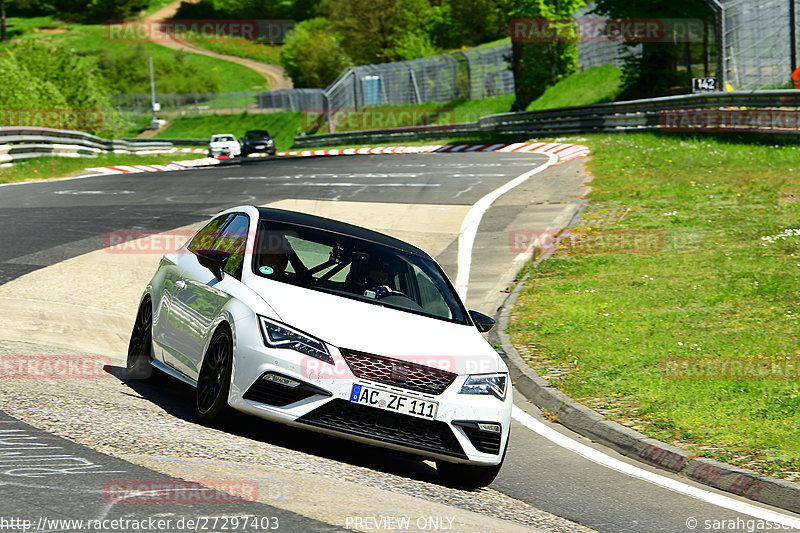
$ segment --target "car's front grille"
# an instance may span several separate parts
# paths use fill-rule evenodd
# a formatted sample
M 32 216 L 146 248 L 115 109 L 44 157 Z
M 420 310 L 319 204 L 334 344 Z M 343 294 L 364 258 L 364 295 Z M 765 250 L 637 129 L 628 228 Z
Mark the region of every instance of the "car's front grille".
M 384 410 L 339 399 L 334 399 L 301 417 L 297 421 L 314 426 L 330 429 L 350 434 L 408 447 L 427 452 L 457 457 L 466 458 L 466 455 L 449 426 L 445 422 L 428 420 L 398 413 L 392 413 Z
M 481 452 L 496 455 L 500 453 L 501 433 L 490 432 L 480 430 L 477 423 L 469 422 L 452 422 L 462 429 L 474 447 Z
M 351 350 L 341 349 L 341 353 L 355 376 L 361 378 L 420 392 L 435 395 L 441 394 L 457 377 L 455 373 L 420 364 L 393 358 L 364 353 Z
M 265 376 L 284 377 L 272 372 L 268 372 L 257 379 L 244 395 L 244 399 L 278 407 L 283 407 L 310 397 L 316 395 L 331 396 L 330 392 L 306 383 L 301 383 L 297 386 L 293 387 L 274 381 L 264 379 Z M 292 381 L 297 381 L 289 378 Z

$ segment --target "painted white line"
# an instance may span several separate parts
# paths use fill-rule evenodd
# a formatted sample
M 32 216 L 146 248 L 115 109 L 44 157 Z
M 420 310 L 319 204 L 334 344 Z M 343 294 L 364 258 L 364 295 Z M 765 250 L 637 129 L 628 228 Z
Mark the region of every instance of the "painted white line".
M 544 153 L 548 158 L 547 162 L 517 177 L 486 195 L 473 205 L 465 217 L 461 225 L 458 243 L 457 266 L 457 274 L 455 284 L 456 291 L 466 303 L 472 256 L 472 251 L 477 230 L 483 215 L 493 202 L 503 194 L 522 183 L 535 174 L 544 170 L 559 161 L 555 154 Z
M 512 417 L 529 429 L 562 447 L 578 454 L 598 464 L 676 492 L 687 495 L 714 505 L 763 520 L 791 527 L 800 528 L 800 519 L 772 511 L 716 493 L 688 485 L 682 482 L 643 469 L 610 456 L 598 450 L 578 442 L 567 436 L 549 427 L 515 405 L 512 409 Z

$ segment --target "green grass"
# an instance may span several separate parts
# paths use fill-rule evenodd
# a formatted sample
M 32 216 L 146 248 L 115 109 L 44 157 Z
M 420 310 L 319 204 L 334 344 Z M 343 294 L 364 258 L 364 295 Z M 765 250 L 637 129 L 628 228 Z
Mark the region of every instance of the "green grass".
M 167 164 L 172 161 L 202 158 L 202 154 L 169 154 L 132 155 L 120 154 L 102 154 L 93 158 L 83 157 L 79 158 L 61 157 L 42 157 L 18 162 L 6 167 L 0 167 L 0 183 L 8 183 L 70 176 L 80 174 L 82 169 L 105 166 L 152 164 Z
M 613 65 L 604 65 L 589 68 L 584 71 L 570 76 L 550 87 L 537 99 L 527 106 L 527 110 L 535 110 L 609 102 L 614 100 L 621 93 L 621 70 Z
M 252 129 L 267 129 L 275 140 L 277 151 L 290 150 L 293 143 L 294 138 L 300 131 L 300 112 L 279 112 L 266 114 L 214 115 L 181 118 L 175 121 L 163 131 L 158 134 L 156 138 L 210 138 L 213 133 L 232 133 L 238 138 L 243 137 L 246 131 Z
M 15 38 L 34 39 L 50 43 L 61 48 L 69 48 L 81 53 L 88 54 L 103 50 L 115 57 L 129 53 L 132 46 L 143 46 L 145 56 L 143 60 L 146 68 L 146 56 L 151 56 L 155 59 L 172 60 L 176 59 L 176 51 L 148 41 L 127 42 L 109 39 L 109 28 L 103 25 L 89 25 L 60 23 L 49 17 L 40 17 L 33 19 L 11 18 L 15 31 L 20 30 Z M 218 81 L 218 92 L 253 90 L 257 88 L 263 88 L 267 83 L 265 78 L 249 68 L 223 60 L 196 54 L 185 54 L 185 61 Z M 60 33 L 44 33 L 34 31 L 38 27 L 57 27 L 68 31 Z M 171 73 L 155 71 L 157 91 L 160 77 L 166 79 Z M 121 92 L 136 92 L 133 88 Z
M 183 38 L 192 44 L 214 52 L 253 60 L 278 65 L 280 65 L 280 46 L 257 43 L 247 39 L 222 36 L 214 39 L 205 39 L 190 32 Z
M 800 380 L 795 379 L 678 379 L 663 369 L 669 360 L 710 358 L 716 361 L 800 361 L 800 235 L 764 240 L 800 226 L 800 147 L 794 144 L 770 144 L 727 137 L 688 137 L 645 134 L 591 135 L 569 139 L 591 146 L 593 157 L 587 164 L 594 177 L 587 212 L 551 257 L 530 270 L 531 275 L 514 309 L 509 333 L 533 368 L 566 393 L 615 419 L 656 438 L 681 445 L 696 453 L 790 479 L 800 477 Z

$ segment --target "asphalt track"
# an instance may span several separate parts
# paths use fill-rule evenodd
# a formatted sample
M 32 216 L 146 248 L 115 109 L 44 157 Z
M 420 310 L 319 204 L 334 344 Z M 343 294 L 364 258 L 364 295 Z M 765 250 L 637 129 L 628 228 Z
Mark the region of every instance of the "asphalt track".
M 0 285 L 30 273 L 103 248 L 107 233 L 122 229 L 167 230 L 201 222 L 222 209 L 243 203 L 264 204 L 299 199 L 308 202 L 372 205 L 372 209 L 390 204 L 464 207 L 464 211 L 491 191 L 543 162 L 544 156 L 533 154 L 473 153 L 280 159 L 194 171 L 110 176 L 43 182 L 0 187 L 0 247 Z M 569 452 L 515 422 L 506 463 L 492 488 L 535 507 L 603 532 L 687 532 L 687 520 L 697 519 L 697 530 L 746 531 L 754 517 L 725 509 L 623 474 Z M 484 215 L 474 245 L 468 305 L 491 314 L 502 297 L 496 279 L 506 275 L 520 250 L 511 244 L 515 234 L 538 234 L 578 204 L 584 178 L 578 161 L 548 169 L 499 198 Z M 14 485 L 0 467 L 0 515 L 37 515 L 66 516 L 80 504 L 84 476 L 45 479 L 42 490 L 36 484 Z M 1 426 L 26 431 L 40 439 L 52 438 L 71 455 L 83 457 L 98 465 L 131 473 L 131 479 L 163 479 L 157 473 L 134 470 L 140 467 L 38 431 L 0 412 Z M 287 531 L 331 529 L 334 527 L 265 505 L 257 514 L 280 516 Z M 453 280 L 457 274 L 457 237 L 433 252 Z M 192 505 L 168 510 L 174 514 L 221 514 L 219 504 L 210 509 Z M 714 490 L 639 464 L 644 469 L 720 495 Z M 517 394 L 516 404 L 541 421 L 539 411 Z M 64 497 L 53 498 L 51 491 L 60 489 Z M 130 510 L 110 509 L 111 517 Z M 408 466 L 408 476 L 416 476 L 415 467 Z M 448 233 L 446 228 L 433 227 L 429 230 Z M 291 439 L 284 444 L 290 448 L 298 445 Z M 553 426 L 559 433 L 570 434 L 559 426 Z M 14 398 L 3 398 L 7 406 Z M 625 462 L 633 462 L 607 451 Z

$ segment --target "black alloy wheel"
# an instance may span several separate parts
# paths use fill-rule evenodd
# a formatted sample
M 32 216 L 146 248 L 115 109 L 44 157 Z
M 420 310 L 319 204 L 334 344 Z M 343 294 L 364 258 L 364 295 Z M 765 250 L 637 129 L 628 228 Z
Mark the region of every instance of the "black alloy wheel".
M 214 335 L 202 364 L 197 383 L 195 403 L 195 412 L 202 423 L 211 424 L 220 422 L 228 408 L 227 400 L 230 387 L 230 383 L 233 351 L 231 335 L 226 327 L 222 327 Z

